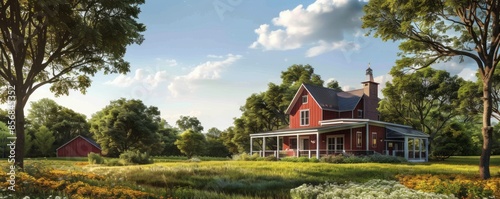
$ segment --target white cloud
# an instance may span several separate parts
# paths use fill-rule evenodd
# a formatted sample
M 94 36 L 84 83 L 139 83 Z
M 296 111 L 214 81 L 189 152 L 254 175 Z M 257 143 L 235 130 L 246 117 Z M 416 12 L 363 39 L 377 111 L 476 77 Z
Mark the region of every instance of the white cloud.
M 173 81 L 169 84 L 168 88 L 174 97 L 184 94 L 189 93 L 196 89 L 197 85 L 196 83 L 205 80 L 215 80 L 221 78 L 221 74 L 226 67 L 231 65 L 242 57 L 241 55 L 236 55 L 228 54 L 224 60 L 218 61 L 208 61 L 199 65 L 195 67 L 186 75 L 179 76 L 175 77 Z
M 357 46 L 351 42 L 345 40 L 345 35 L 349 35 L 352 37 L 359 37 L 361 22 L 360 18 L 363 14 L 362 9 L 366 2 L 355 0 L 316 0 L 315 2 L 306 7 L 300 5 L 292 10 L 287 10 L 280 12 L 279 16 L 272 20 L 274 31 L 269 24 L 263 24 L 254 31 L 258 36 L 257 40 L 250 45 L 250 48 L 268 50 L 287 50 L 300 48 L 304 46 L 313 46 L 307 51 L 306 55 L 310 57 L 334 50 L 345 50 L 350 47 Z M 356 50 L 359 46 L 356 48 L 351 49 Z
M 225 57 L 221 55 L 215 55 L 209 54 L 211 55 L 207 55 L 207 58 L 210 58 L 221 59 Z
M 171 66 L 169 67 L 177 66 L 178 64 L 177 60 L 173 59 L 165 59 L 157 58 L 156 60 L 162 65 Z
M 457 74 L 457 75 L 465 80 L 470 81 L 475 81 L 473 82 L 477 81 L 477 75 L 476 77 L 477 70 L 470 68 L 464 68 L 461 72 Z
M 360 45 L 356 43 L 352 42 L 345 41 L 343 40 L 344 41 L 333 42 L 329 43 L 324 41 L 320 41 L 318 45 L 307 50 L 306 55 L 308 57 L 313 57 L 334 50 L 340 50 L 344 52 L 351 50 L 358 50 L 360 49 Z
M 160 83 L 168 79 L 168 75 L 166 71 L 159 71 L 153 74 L 149 74 L 148 72 L 141 68 L 136 70 L 134 76 L 130 77 L 126 75 L 121 74 L 117 77 L 111 81 L 104 82 L 106 83 L 104 84 L 120 87 L 129 87 L 134 84 L 145 84 L 154 88 L 155 87 Z

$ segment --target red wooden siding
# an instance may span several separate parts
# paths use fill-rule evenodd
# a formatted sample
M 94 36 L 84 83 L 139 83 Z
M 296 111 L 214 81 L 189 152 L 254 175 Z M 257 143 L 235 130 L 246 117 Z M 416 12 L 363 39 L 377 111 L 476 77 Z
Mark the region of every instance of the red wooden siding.
M 385 150 L 385 128 L 383 127 L 375 126 L 371 126 L 370 124 L 369 128 L 369 132 L 370 140 L 369 149 L 372 150 L 376 151 L 380 153 L 383 153 L 383 150 Z M 375 148 L 372 145 L 372 133 L 375 132 L 377 133 L 377 144 Z
M 362 98 L 356 106 L 354 110 L 353 109 L 353 114 L 354 114 L 352 118 L 364 118 L 365 114 L 364 105 L 363 99 Z M 363 110 L 363 115 L 362 117 L 358 117 L 358 110 Z
M 318 121 L 322 120 L 322 110 L 314 100 L 308 93 L 305 89 L 299 96 L 300 98 L 296 103 L 290 113 L 290 128 L 311 127 L 315 127 L 320 126 Z M 303 110 L 309 110 L 309 125 L 307 126 L 301 126 L 300 123 L 300 111 Z M 301 98 L 304 94 L 308 96 L 308 102 L 305 104 L 303 104 Z
M 323 120 L 327 120 L 340 118 L 339 117 L 339 113 L 335 111 L 331 111 L 323 110 Z
M 80 137 L 77 137 L 77 138 L 73 140 L 57 150 L 57 156 L 60 157 L 87 157 L 90 152 L 101 154 L 101 150 L 84 139 Z
M 340 118 L 352 118 L 352 111 L 346 111 L 344 112 L 340 112 Z

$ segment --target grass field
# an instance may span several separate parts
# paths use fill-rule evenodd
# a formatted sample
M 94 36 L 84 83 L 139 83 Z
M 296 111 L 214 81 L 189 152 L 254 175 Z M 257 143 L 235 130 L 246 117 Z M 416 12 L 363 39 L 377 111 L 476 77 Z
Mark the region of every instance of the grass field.
M 99 187 L 105 187 L 114 189 L 121 194 L 122 198 L 134 198 L 125 196 L 143 192 L 148 194 L 139 197 L 159 198 L 160 196 L 176 198 L 289 198 L 291 189 L 306 183 L 315 185 L 327 182 L 345 183 L 350 181 L 357 182 L 365 182 L 372 179 L 397 180 L 397 175 L 416 175 L 421 174 L 477 176 L 479 157 L 453 157 L 441 162 L 392 164 L 372 163 L 346 164 L 314 163 L 253 161 L 236 161 L 220 159 L 206 159 L 199 162 L 189 162 L 182 158 L 157 158 L 154 164 L 135 166 L 115 166 L 111 167 L 96 165 L 86 165 L 87 159 L 59 159 L 55 158 L 43 159 L 29 159 L 24 162 L 29 168 L 27 172 L 32 178 L 18 177 L 21 184 L 20 189 L 40 196 L 57 195 L 72 195 L 68 194 L 95 190 Z M 500 177 L 500 156 L 492 156 L 490 169 L 493 176 Z M 7 160 L 2 160 L 1 167 L 7 172 L 8 166 Z M 112 193 L 95 193 L 95 196 L 104 196 Z M 44 191 L 38 191 L 34 189 L 49 188 Z M 10 192 L 4 189 L 3 196 Z

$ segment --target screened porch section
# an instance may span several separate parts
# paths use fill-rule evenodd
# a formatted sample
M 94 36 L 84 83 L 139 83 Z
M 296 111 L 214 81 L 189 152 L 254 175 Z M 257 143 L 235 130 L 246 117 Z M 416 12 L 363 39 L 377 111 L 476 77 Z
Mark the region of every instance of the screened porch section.
M 387 138 L 386 140 L 386 147 L 383 154 L 402 157 L 412 162 L 419 162 L 428 161 L 428 135 L 416 130 L 404 128 L 396 127 L 386 127 Z

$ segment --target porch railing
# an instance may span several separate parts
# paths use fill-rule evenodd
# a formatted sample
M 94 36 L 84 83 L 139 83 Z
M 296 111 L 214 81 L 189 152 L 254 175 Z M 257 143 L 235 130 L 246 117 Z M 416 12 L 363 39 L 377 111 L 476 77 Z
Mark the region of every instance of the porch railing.
M 309 157 L 307 158 L 317 157 L 317 150 L 278 150 L 280 151 L 274 150 L 269 150 L 261 151 L 263 150 L 259 151 L 253 151 L 253 153 L 257 153 L 260 157 L 265 157 L 273 155 L 273 156 L 282 158 L 285 157 Z M 374 154 L 374 151 L 354 150 L 319 150 L 319 156 L 321 157 L 329 155 L 338 155 L 342 154 L 349 155 L 370 155 Z

